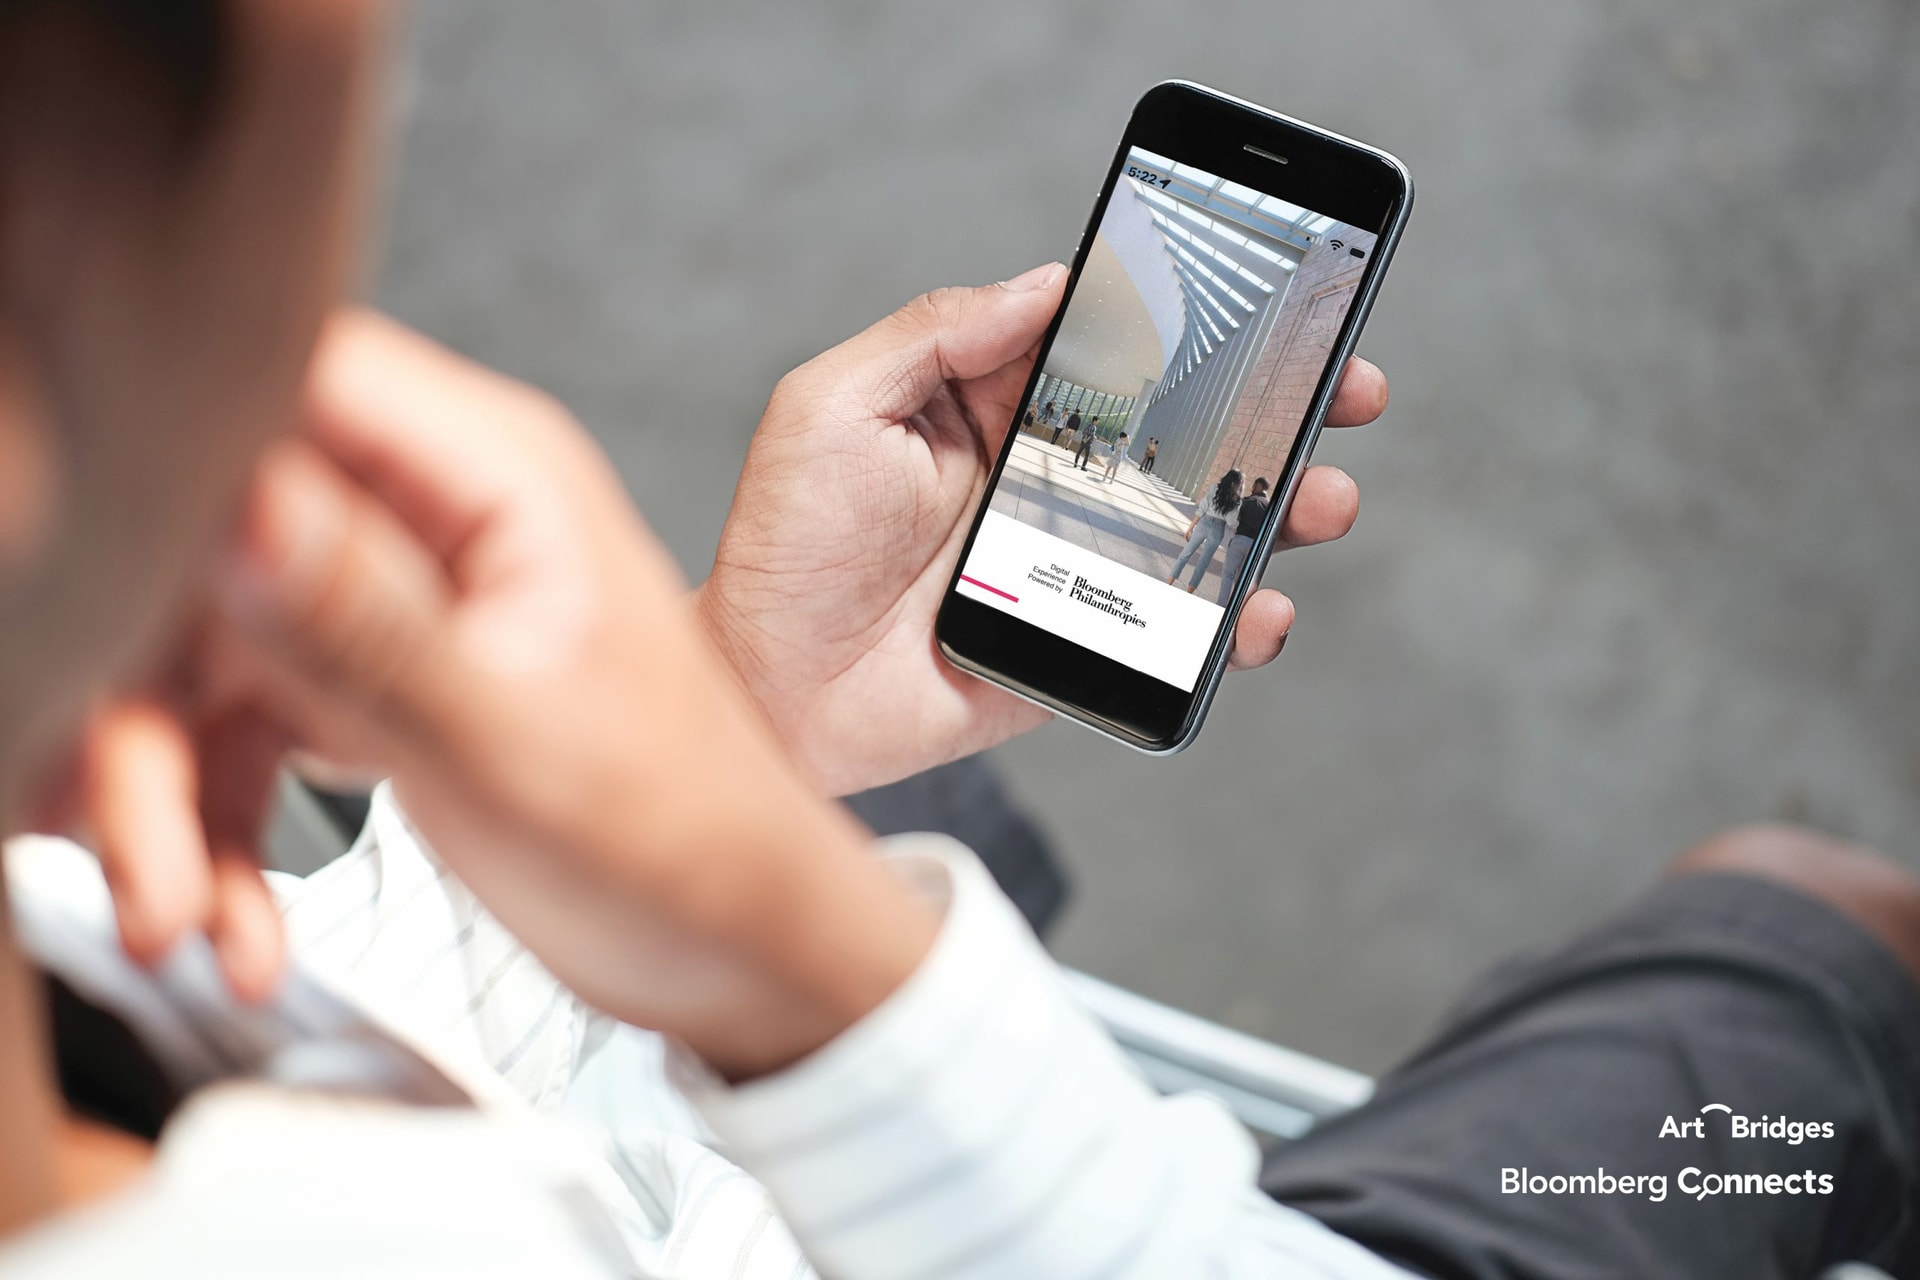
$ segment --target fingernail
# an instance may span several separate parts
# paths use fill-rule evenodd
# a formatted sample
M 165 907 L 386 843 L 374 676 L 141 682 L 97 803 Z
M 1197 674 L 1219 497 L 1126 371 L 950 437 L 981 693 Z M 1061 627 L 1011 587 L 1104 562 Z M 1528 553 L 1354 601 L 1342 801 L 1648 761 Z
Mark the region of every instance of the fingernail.
M 1002 287 L 1011 292 L 1026 292 L 1042 290 L 1052 285 L 1066 269 L 1059 262 L 1050 262 L 1034 268 L 1003 283 Z

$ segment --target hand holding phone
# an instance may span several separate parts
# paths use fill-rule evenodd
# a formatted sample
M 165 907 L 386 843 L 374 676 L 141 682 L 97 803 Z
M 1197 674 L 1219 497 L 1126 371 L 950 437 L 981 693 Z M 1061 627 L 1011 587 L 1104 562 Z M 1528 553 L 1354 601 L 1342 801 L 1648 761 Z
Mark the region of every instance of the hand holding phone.
M 1056 263 L 983 288 L 947 288 L 921 298 L 789 373 L 776 387 L 750 447 L 711 573 L 697 594 L 696 613 L 804 772 L 822 792 L 839 795 L 879 786 L 994 745 L 1045 723 L 1051 713 L 994 684 L 965 675 L 940 656 L 932 627 L 983 492 L 1034 366 L 1034 351 L 1059 307 L 1066 270 Z M 1336 467 L 1310 467 L 1281 535 L 1284 546 L 1305 546 L 1342 537 L 1358 513 L 1358 490 Z M 1273 659 L 1293 618 L 1292 602 L 1273 590 L 1250 595 L 1237 623 L 1234 666 L 1255 667 Z M 1329 425 L 1361 426 L 1381 414 L 1388 388 L 1378 368 L 1354 359 L 1329 414 Z
M 1061 310 L 1048 332 L 938 617 L 937 640 L 954 665 L 1144 751 L 1173 752 L 1193 742 L 1232 654 L 1235 622 L 1276 542 L 1413 199 L 1410 176 L 1393 156 L 1197 86 L 1175 82 L 1155 87 L 1137 105 L 1078 251 Z

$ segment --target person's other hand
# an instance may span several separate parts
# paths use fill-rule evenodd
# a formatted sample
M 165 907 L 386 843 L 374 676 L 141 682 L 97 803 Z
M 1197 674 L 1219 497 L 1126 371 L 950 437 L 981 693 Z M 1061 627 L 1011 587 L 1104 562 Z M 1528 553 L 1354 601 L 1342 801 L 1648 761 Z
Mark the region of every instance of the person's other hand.
M 281 917 L 260 870 L 261 848 L 285 741 L 277 725 L 233 690 L 208 680 L 206 632 L 198 626 L 177 647 L 164 671 L 135 690 L 103 700 L 88 719 L 71 779 L 34 824 L 45 831 L 74 827 L 98 855 L 112 895 L 123 948 L 139 963 L 157 965 L 185 936 L 207 936 L 229 987 L 245 1001 L 265 1000 L 276 987 L 286 956 Z
M 977 504 L 1029 376 L 1039 340 L 1059 305 L 1066 270 L 1054 263 L 1000 285 L 942 290 L 925 296 L 781 379 L 752 442 L 711 575 L 696 596 L 698 615 L 814 784 L 831 795 L 865 790 L 985 748 L 1044 723 L 1049 713 L 947 664 L 934 641 L 934 619 Z M 1358 489 L 1336 467 L 1314 466 L 1305 474 L 1277 546 L 1298 547 L 1342 537 L 1358 515 Z M 1232 663 L 1237 669 L 1263 665 L 1277 656 L 1294 616 L 1293 604 L 1277 591 L 1261 590 L 1248 599 L 1238 619 Z M 1329 417 L 1330 425 L 1361 425 L 1378 417 L 1386 403 L 1386 380 L 1377 368 L 1359 359 L 1350 362 Z
M 747 1075 L 794 1060 L 870 1010 L 915 968 L 934 934 L 933 920 L 868 853 L 865 832 L 805 784 L 688 611 L 682 578 L 639 520 L 605 459 L 559 405 L 376 317 L 337 320 L 321 344 L 310 386 L 307 439 L 279 446 L 262 467 L 224 599 L 242 641 L 225 661 L 250 667 L 258 699 L 292 740 L 332 760 L 390 772 L 407 813 L 448 865 L 557 976 L 591 1003 L 625 1020 L 675 1034 L 728 1074 Z

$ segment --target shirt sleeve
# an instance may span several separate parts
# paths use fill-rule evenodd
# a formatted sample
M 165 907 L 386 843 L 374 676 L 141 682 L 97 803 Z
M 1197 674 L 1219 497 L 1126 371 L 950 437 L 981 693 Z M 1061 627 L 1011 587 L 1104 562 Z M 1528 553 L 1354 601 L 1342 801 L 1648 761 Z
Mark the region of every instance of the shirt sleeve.
M 464 1068 L 465 1079 L 497 1077 L 532 1107 L 549 1112 L 559 1109 L 579 1063 L 610 1025 L 570 992 L 451 875 L 404 814 L 387 782 L 374 793 L 367 823 L 351 850 L 303 881 L 275 880 L 292 954 L 302 968 L 432 1050 L 441 1062 Z
M 1411 1280 L 1406 1273 L 1258 1192 L 1256 1144 L 1223 1106 L 1205 1096 L 1159 1097 L 1072 996 L 1059 972 L 975 857 L 945 836 L 910 836 L 889 841 L 895 869 L 945 912 L 936 945 L 910 980 L 872 1014 L 804 1062 L 774 1077 L 730 1088 L 683 1052 L 674 1063 L 679 1085 L 734 1159 L 764 1183 L 820 1273 L 847 1280 L 1057 1280 L 1165 1277 L 1320 1277 L 1344 1280 Z

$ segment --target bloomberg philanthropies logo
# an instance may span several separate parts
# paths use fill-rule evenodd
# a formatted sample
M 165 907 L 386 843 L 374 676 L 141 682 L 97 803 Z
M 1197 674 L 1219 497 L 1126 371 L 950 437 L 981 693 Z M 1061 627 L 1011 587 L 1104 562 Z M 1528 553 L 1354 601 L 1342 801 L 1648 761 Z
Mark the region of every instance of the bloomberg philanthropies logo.
M 1666 1200 L 1670 1187 L 1699 1201 L 1717 1195 L 1831 1195 L 1835 1193 L 1834 1175 L 1806 1170 L 1788 1173 L 1716 1173 L 1689 1165 L 1670 1179 L 1666 1173 L 1609 1173 L 1603 1166 L 1590 1173 L 1545 1175 L 1524 1167 L 1500 1169 L 1502 1195 L 1639 1195 L 1657 1203 Z M 1656 1136 L 1661 1139 L 1706 1140 L 1709 1135 L 1709 1114 L 1725 1115 L 1725 1135 L 1731 1140 L 1780 1140 L 1791 1146 L 1834 1138 L 1836 1126 L 1830 1121 L 1801 1121 L 1765 1115 L 1754 1121 L 1721 1103 L 1709 1103 L 1694 1117 L 1683 1120 L 1667 1115 Z
M 1144 628 L 1146 624 L 1145 620 L 1135 613 L 1132 601 L 1119 596 L 1114 590 L 1095 585 L 1085 577 L 1076 574 L 1069 598 L 1108 614 L 1124 624 Z

